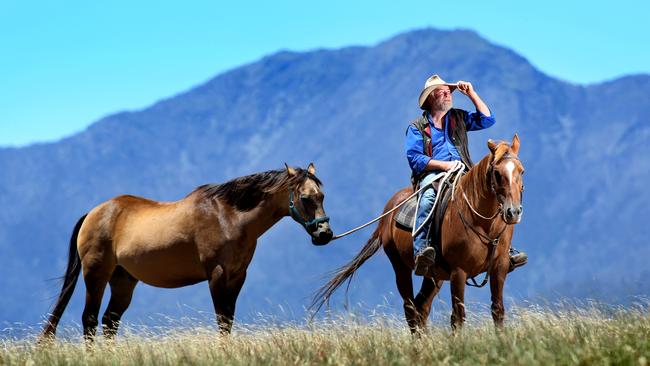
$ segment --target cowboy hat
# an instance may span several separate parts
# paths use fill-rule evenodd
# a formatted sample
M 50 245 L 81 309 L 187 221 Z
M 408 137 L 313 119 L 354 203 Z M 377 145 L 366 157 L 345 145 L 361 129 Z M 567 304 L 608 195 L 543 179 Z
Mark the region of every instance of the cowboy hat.
M 449 86 L 452 93 L 457 87 L 457 83 L 448 83 L 446 82 L 436 74 L 434 74 L 426 80 L 424 88 L 420 94 L 419 99 L 419 105 L 421 109 L 425 109 L 424 105 L 425 105 L 427 99 L 430 94 L 436 87 L 443 86 Z

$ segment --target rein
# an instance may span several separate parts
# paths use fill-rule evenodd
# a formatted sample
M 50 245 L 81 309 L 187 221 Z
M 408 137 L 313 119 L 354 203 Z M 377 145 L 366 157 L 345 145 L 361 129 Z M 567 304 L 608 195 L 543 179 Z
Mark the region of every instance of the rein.
M 488 277 L 493 265 L 494 259 L 494 254 L 498 245 L 501 236 L 509 225 L 507 223 L 499 234 L 493 239 L 484 234 L 480 232 L 472 225 L 466 220 L 460 211 L 460 209 L 458 209 L 459 216 L 465 227 L 470 229 L 478 236 L 482 243 L 488 246 L 488 266 L 486 270 L 484 278 L 480 284 L 476 283 L 475 277 L 470 277 L 471 283 L 466 280 L 466 285 L 480 288 L 484 286 L 488 281 Z M 500 213 L 500 209 L 497 213 Z M 471 205 L 468 206 L 471 208 Z
M 499 203 L 499 207 L 498 209 L 493 216 L 489 217 L 486 217 L 480 214 L 471 204 L 464 191 L 461 189 L 463 196 L 464 199 L 471 211 L 476 215 L 483 219 L 487 220 L 491 220 L 495 218 L 500 214 L 502 213 L 503 209 L 503 205 Z
M 470 202 L 462 188 L 461 190 L 464 200 L 473 214 L 485 220 L 492 220 L 501 214 L 501 216 L 505 224 L 506 224 L 499 234 L 494 238 L 490 238 L 485 234 L 479 231 L 472 225 L 471 225 L 462 214 L 459 207 L 457 207 L 458 214 L 465 227 L 470 229 L 478 236 L 482 243 L 488 246 L 488 266 L 486 270 L 484 278 L 480 284 L 476 282 L 475 277 L 470 277 L 471 283 L 466 279 L 466 285 L 468 286 L 482 288 L 488 281 L 488 277 L 494 262 L 494 255 L 501 236 L 509 225 L 503 216 L 503 204 L 499 202 L 499 207 L 495 213 L 490 217 L 484 216 L 477 211 Z M 494 175 L 494 169 L 491 163 L 489 176 L 490 178 L 490 189 L 496 196 L 496 191 Z M 515 157 L 506 156 L 507 159 L 519 159 Z

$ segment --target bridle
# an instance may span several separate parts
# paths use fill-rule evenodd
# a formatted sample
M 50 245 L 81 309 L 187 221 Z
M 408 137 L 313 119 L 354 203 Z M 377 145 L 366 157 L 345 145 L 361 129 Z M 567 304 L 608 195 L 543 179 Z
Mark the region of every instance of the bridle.
M 318 228 L 318 224 L 324 222 L 329 222 L 329 217 L 325 216 L 319 217 L 309 221 L 307 221 L 301 213 L 297 209 L 294 202 L 294 193 L 292 189 L 290 193 L 289 208 L 289 212 L 291 217 L 298 223 L 305 228 L 305 229 L 311 236 Z
M 495 238 L 491 238 L 486 234 L 481 232 L 465 218 L 461 212 L 459 207 L 457 206 L 459 216 L 465 227 L 468 228 L 477 235 L 483 244 L 488 245 L 488 264 L 483 281 L 479 285 L 476 281 L 474 277 L 470 277 L 471 283 L 466 280 L 466 285 L 474 287 L 483 287 L 488 281 L 488 277 L 493 265 L 494 259 L 494 254 L 498 245 L 500 238 L 510 224 L 505 219 L 505 212 L 503 209 L 503 204 L 499 199 L 495 182 L 496 180 L 495 175 L 494 162 L 490 163 L 488 176 L 490 181 L 490 189 L 499 203 L 498 209 L 492 216 L 488 217 L 481 214 L 474 208 L 464 191 L 460 187 L 464 200 L 472 213 L 485 220 L 491 221 L 500 215 L 505 225 Z M 507 154 L 501 160 L 507 159 L 520 161 L 516 156 Z M 523 201 L 523 195 L 524 187 L 522 185 L 520 202 Z

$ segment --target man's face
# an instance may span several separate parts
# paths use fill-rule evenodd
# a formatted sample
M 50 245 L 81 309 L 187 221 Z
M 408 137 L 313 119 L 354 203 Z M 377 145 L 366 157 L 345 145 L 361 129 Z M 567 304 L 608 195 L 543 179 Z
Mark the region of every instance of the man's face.
M 439 111 L 446 112 L 451 109 L 452 105 L 452 95 L 451 90 L 448 86 L 444 85 L 439 87 L 435 88 L 429 96 L 429 99 L 431 107 L 431 111 Z

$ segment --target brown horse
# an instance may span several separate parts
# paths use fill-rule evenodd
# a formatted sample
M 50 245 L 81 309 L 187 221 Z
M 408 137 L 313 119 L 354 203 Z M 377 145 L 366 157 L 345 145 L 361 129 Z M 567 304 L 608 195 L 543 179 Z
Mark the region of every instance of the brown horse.
M 397 226 L 394 220 L 397 211 L 383 218 L 367 243 L 351 262 L 335 271 L 335 276 L 319 290 L 315 297 L 312 308 L 320 309 L 343 282 L 351 279 L 356 270 L 382 246 L 394 269 L 398 290 L 403 300 L 406 320 L 412 332 L 424 331 L 433 299 L 438 292 L 444 280 L 449 280 L 451 284 L 452 310 L 451 323 L 454 330 L 465 321 L 464 292 L 467 279 L 483 272 L 489 272 L 493 320 L 498 327 L 503 326 L 504 310 L 502 294 L 505 279 L 509 269 L 509 250 L 515 224 L 520 221 L 522 212 L 521 199 L 523 188 L 522 175 L 524 169 L 517 156 L 520 143 L 516 134 L 510 147 L 507 143 L 496 144 L 490 140 L 488 144 L 490 153 L 460 179 L 454 193 L 454 199 L 450 200 L 443 219 L 441 231 L 442 238 L 441 248 L 442 256 L 448 265 L 448 271 L 439 266 L 435 267 L 431 277 L 425 277 L 418 295 L 413 297 L 412 271 L 414 264 L 411 232 Z M 393 208 L 413 193 L 413 189 L 409 187 L 397 192 L 386 204 L 384 213 Z
M 111 337 L 116 334 L 121 316 L 129 306 L 134 288 L 139 281 L 158 287 L 175 288 L 207 281 L 220 328 L 223 333 L 229 333 L 232 326 L 236 300 L 245 280 L 247 270 L 256 248 L 257 239 L 283 217 L 290 216 L 305 228 L 315 245 L 327 244 L 333 235 L 323 208 L 324 196 L 320 188 L 322 182 L 314 175 L 315 169 L 312 163 L 307 170 L 286 166 L 286 169 L 255 174 L 235 179 L 224 184 L 200 186 L 179 202 L 158 202 L 128 195 L 116 197 L 97 206 L 77 222 L 70 241 L 68 264 L 61 293 L 43 331 L 42 338 L 52 338 L 55 334 L 57 325 L 71 296 L 81 269 L 86 287 L 86 300 L 82 318 L 84 338 L 91 341 L 95 335 L 102 296 L 107 284 L 111 287 L 111 298 L 102 319 L 104 336 Z

